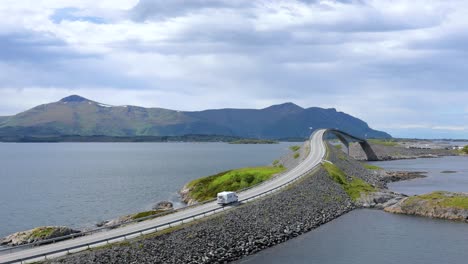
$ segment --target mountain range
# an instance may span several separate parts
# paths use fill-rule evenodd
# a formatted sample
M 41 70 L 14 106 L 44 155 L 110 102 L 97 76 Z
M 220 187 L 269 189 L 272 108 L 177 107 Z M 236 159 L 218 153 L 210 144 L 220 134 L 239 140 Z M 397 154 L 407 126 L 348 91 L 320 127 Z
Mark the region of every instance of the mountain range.
M 73 95 L 52 103 L 40 105 L 31 109 L 13 116 L 5 117 L 0 117 L 0 137 L 47 137 L 77 135 L 82 136 L 103 136 L 122 137 L 147 136 L 215 135 L 219 135 L 249 138 L 281 139 L 288 138 L 304 138 L 310 135 L 311 129 L 326 128 L 337 128 L 357 136 L 371 138 L 390 138 L 390 134 L 372 129 L 363 121 L 348 114 L 331 109 L 325 109 L 316 107 L 306 108 L 290 103 L 275 105 L 262 109 L 222 109 L 198 111 L 179 111 L 160 108 L 147 108 L 127 105 L 123 106 L 112 106 L 93 101 L 77 95 Z

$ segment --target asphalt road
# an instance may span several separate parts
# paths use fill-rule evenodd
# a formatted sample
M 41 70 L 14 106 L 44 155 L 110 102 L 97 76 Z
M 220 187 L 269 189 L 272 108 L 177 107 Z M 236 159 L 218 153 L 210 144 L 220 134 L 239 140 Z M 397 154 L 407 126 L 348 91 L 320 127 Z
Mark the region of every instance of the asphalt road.
M 215 202 L 212 202 L 185 209 L 172 214 L 118 228 L 81 237 L 52 244 L 35 247 L 24 250 L 3 255 L 0 255 L 0 263 L 9 262 L 27 258 L 41 254 L 45 255 L 51 252 L 62 250 L 66 253 L 66 248 L 83 245 L 84 247 L 88 244 L 92 244 L 98 241 L 147 229 L 152 227 L 169 223 L 177 220 L 196 215 L 218 208 L 223 208 Z M 323 135 L 327 130 L 317 130 L 311 137 L 310 142 L 310 153 L 303 162 L 294 168 L 288 171 L 283 174 L 255 187 L 242 192 L 238 194 L 240 200 L 248 199 L 259 194 L 279 187 L 313 169 L 321 162 L 325 155 L 326 151 L 325 145 L 323 141 Z

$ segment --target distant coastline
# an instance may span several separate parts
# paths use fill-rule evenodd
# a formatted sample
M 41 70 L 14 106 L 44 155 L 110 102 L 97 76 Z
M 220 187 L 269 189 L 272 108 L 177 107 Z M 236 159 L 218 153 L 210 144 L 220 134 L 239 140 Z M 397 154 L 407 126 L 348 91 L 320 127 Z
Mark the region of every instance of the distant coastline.
M 280 141 L 287 142 L 302 142 L 306 139 L 300 138 L 284 138 L 276 140 L 262 139 L 255 139 L 231 136 L 215 135 L 194 135 L 172 136 L 136 136 L 122 137 L 98 135 L 92 136 L 69 135 L 63 136 L 38 137 L 18 136 L 8 136 L 0 137 L 0 142 L 7 143 L 62 143 L 66 142 L 73 143 L 73 142 L 80 143 L 92 142 L 101 143 L 122 143 L 154 142 L 158 143 L 171 142 L 222 142 L 234 144 L 273 144 Z

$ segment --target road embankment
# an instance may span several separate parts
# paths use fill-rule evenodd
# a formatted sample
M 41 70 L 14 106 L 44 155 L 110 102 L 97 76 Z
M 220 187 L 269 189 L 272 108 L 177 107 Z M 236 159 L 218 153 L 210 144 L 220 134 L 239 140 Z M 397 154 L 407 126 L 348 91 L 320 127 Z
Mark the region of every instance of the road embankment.
M 232 210 L 183 226 L 171 231 L 147 236 L 121 244 L 88 251 L 50 261 L 50 263 L 220 263 L 233 261 L 296 237 L 336 218 L 355 208 L 354 203 L 341 186 L 332 179 L 324 169 L 320 168 L 315 174 L 306 177 L 282 191 L 251 203 L 243 204 Z M 331 151 L 329 161 L 345 164 L 343 170 L 357 176 L 361 172 L 367 173 L 362 179 L 375 177 L 372 173 L 368 173 L 359 163 L 351 160 L 345 161 L 336 156 L 336 151 Z

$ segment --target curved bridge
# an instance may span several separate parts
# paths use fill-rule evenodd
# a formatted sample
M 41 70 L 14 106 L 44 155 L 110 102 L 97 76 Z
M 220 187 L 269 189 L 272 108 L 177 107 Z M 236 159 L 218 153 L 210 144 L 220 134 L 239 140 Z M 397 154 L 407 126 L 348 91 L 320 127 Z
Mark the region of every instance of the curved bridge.
M 327 128 L 326 133 L 330 133 L 336 136 L 348 149 L 349 151 L 349 143 L 352 142 L 358 142 L 365 153 L 367 157 L 367 160 L 372 161 L 377 161 L 378 159 L 377 155 L 375 153 L 369 143 L 364 139 L 359 138 L 345 132 L 335 129 L 328 129 Z

